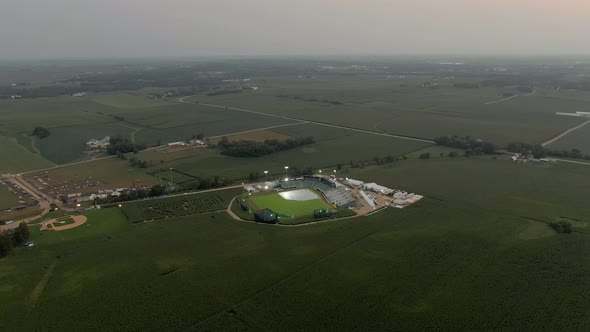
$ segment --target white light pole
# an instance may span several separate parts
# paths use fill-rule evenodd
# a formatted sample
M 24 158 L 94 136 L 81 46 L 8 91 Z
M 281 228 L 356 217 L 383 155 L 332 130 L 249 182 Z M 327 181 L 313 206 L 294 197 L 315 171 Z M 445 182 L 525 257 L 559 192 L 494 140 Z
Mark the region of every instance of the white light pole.
M 172 176 L 172 172 L 173 168 L 169 168 L 170 174 L 170 182 L 171 188 L 174 188 L 173 180 Z
M 288 179 L 288 172 L 289 166 L 286 166 L 284 167 L 286 172 L 285 175 L 286 173 L 286 177 L 284 178 Z
M 268 182 L 268 171 L 266 170 L 264 171 L 265 177 L 266 182 Z

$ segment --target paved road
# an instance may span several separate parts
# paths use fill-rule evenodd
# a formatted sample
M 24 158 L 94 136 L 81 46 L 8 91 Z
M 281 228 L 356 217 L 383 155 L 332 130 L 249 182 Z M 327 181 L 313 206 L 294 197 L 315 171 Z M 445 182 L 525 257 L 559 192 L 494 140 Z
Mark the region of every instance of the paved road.
M 303 123 L 309 123 L 317 125 L 336 128 L 354 131 L 369 134 L 388 137 L 407 140 L 423 142 L 428 143 L 434 143 L 434 141 L 426 139 L 412 137 L 378 132 L 368 130 L 345 126 L 321 122 L 311 120 L 266 113 L 250 110 L 245 109 L 212 104 L 195 102 L 185 101 L 186 98 L 195 97 L 193 96 L 189 96 L 178 99 L 179 102 L 187 104 L 191 104 L 209 107 L 224 109 L 248 113 L 264 116 L 288 120 L 295 121 Z
M 554 138 L 542 144 L 543 147 L 547 146 L 562 138 L 572 132 L 585 126 L 589 123 L 590 123 L 590 120 L 587 121 L 573 128 L 567 130 L 561 134 Z

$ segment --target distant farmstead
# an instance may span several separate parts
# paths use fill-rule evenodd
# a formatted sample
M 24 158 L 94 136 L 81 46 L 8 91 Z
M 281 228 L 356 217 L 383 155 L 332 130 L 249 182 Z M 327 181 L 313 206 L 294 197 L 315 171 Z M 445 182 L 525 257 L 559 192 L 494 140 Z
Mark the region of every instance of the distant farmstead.
M 107 136 L 102 139 L 103 140 L 93 139 L 89 140 L 86 144 L 89 149 L 103 149 L 107 148 L 110 144 L 110 136 Z

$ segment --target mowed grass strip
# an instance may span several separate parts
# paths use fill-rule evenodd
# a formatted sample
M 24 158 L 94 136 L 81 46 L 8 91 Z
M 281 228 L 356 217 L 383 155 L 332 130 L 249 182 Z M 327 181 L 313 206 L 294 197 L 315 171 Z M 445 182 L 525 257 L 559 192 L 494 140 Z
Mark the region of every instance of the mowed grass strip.
M 312 215 L 315 210 L 322 209 L 331 209 L 331 207 L 324 201 L 320 198 L 312 200 L 304 201 L 286 200 L 278 194 L 273 194 L 269 195 L 249 197 L 250 201 L 259 209 L 263 209 L 267 208 L 279 214 L 294 217 L 300 217 Z

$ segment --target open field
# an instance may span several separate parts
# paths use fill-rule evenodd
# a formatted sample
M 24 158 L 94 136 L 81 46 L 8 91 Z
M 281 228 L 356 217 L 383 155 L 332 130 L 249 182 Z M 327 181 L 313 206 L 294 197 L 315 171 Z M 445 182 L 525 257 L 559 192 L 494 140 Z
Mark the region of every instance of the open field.
M 117 208 L 88 213 L 88 225 L 64 232 L 38 234 L 33 228 L 35 247 L 17 250 L 15 254 L 3 260 L 0 271 L 4 279 L 0 294 L 10 305 L 0 307 L 0 328 L 9 330 L 16 326 L 28 329 L 114 329 L 122 324 L 131 329 L 227 330 L 248 328 L 275 330 L 287 326 L 310 330 L 323 326 L 341 329 L 360 327 L 377 330 L 483 329 L 584 330 L 590 322 L 585 309 L 590 303 L 590 287 L 586 281 L 590 268 L 580 257 L 589 254 L 585 178 L 587 170 L 584 166 L 556 164 L 547 166 L 516 165 L 504 160 L 482 159 L 407 160 L 392 166 L 374 167 L 351 171 L 349 175 L 398 188 L 410 188 L 429 197 L 407 210 L 390 209 L 371 216 L 296 228 L 275 227 L 233 221 L 222 212 L 135 225 L 131 225 Z M 534 218 L 548 218 L 559 215 L 580 220 L 570 235 L 559 235 Z M 50 281 L 32 311 L 25 302 L 56 256 L 60 256 Z M 70 314 L 50 319 L 57 304 Z
M 11 208 L 15 206 L 19 205 L 19 201 L 18 196 L 9 191 L 5 186 L 0 185 L 0 210 Z
M 129 137 L 135 129 L 120 122 L 114 122 L 112 123 L 94 124 L 52 128 L 50 136 L 44 139 L 35 139 L 35 146 L 40 150 L 43 157 L 57 164 L 61 164 L 74 161 L 82 157 L 86 148 L 86 142 L 92 138 L 101 139 L 107 136 L 116 136 Z
M 143 169 L 130 166 L 128 161 L 112 158 L 50 170 L 47 174 L 43 173 L 42 178 L 50 184 L 49 193 L 53 195 L 60 189 L 68 193 L 89 192 L 101 189 L 113 189 L 138 185 L 150 185 L 170 182 L 170 168 L 174 169 L 172 176 L 173 182 L 182 184 L 198 177 L 207 178 L 222 176 L 231 180 L 244 180 L 252 172 L 261 174 L 265 170 L 269 170 L 271 177 L 281 176 L 284 172 L 284 166 L 288 162 L 290 167 L 302 168 L 309 167 L 315 169 L 334 168 L 339 164 L 345 164 L 351 161 L 364 161 L 373 159 L 374 157 L 399 156 L 430 146 L 430 144 L 362 133 L 341 129 L 308 124 L 276 128 L 270 131 L 281 137 L 287 136 L 298 137 L 313 136 L 316 140 L 315 144 L 258 158 L 238 158 L 221 155 L 217 149 L 191 148 L 175 151 L 165 149 L 159 150 L 144 151 L 132 156 L 149 163 L 150 167 Z M 65 181 L 70 181 L 65 189 L 61 187 Z M 35 173 L 28 177 L 40 175 Z M 255 131 L 248 135 L 256 135 Z
M 164 219 L 190 215 L 221 210 L 226 209 L 232 198 L 242 192 L 242 189 L 228 189 L 230 190 L 217 191 L 209 193 L 195 194 L 186 195 L 167 198 L 159 198 L 140 202 L 122 203 L 122 209 L 130 221 L 135 223 L 147 220 Z
M 262 88 L 256 92 L 219 96 L 197 96 L 189 100 L 206 103 L 226 105 L 269 113 L 378 131 L 382 130 L 390 133 L 430 139 L 442 135 L 470 135 L 502 145 L 517 140 L 535 143 L 540 143 L 558 133 L 579 123 L 579 119 L 555 116 L 556 111 L 577 111 L 586 107 L 584 101 L 561 96 L 553 91 L 540 89 L 533 95 L 521 96 L 505 102 L 485 105 L 488 101 L 500 99 L 497 94 L 503 92 L 495 88 L 459 89 L 452 86 L 456 80 L 438 80 L 430 76 L 409 76 L 388 78 L 383 75 L 350 75 L 346 76 L 325 74 L 312 79 L 298 79 L 294 77 L 263 77 L 254 82 Z M 435 90 L 417 86 L 427 81 L 439 83 Z M 309 100 L 339 100 L 340 106 Z
M 34 330 L 67 331 L 109 330 L 248 331 L 303 330 L 423 331 L 440 330 L 467 331 L 590 331 L 590 260 L 589 166 L 557 162 L 537 164 L 512 163 L 505 154 L 466 158 L 463 151 L 415 141 L 328 126 L 334 124 L 378 132 L 428 139 L 443 135 L 468 135 L 502 145 L 512 141 L 542 143 L 586 119 L 555 116 L 555 112 L 587 111 L 590 92 L 556 86 L 589 79 L 590 68 L 581 62 L 570 68 L 560 64 L 555 67 L 528 63 L 505 68 L 501 58 L 491 64 L 441 65 L 430 59 L 410 64 L 365 62 L 366 66 L 336 65 L 317 59 L 302 62 L 238 60 L 207 66 L 174 62 L 168 72 L 146 66 L 66 71 L 72 75 L 105 70 L 105 74 L 84 76 L 79 84 L 92 81 L 136 87 L 147 79 L 154 79 L 153 88 L 38 99 L 0 100 L 0 152 L 9 157 L 0 161 L 0 171 L 15 173 L 53 165 L 46 158 L 59 162 L 79 159 L 81 145 L 89 134 L 102 136 L 117 132 L 146 145 L 186 139 L 197 133 L 214 136 L 267 128 L 238 135 L 234 139 L 314 136 L 315 144 L 258 158 L 235 158 L 222 155 L 216 148 L 155 149 L 128 156 L 147 162 L 147 168 L 132 167 L 127 159 L 111 158 L 26 175 L 52 195 L 168 183 L 171 175 L 176 185 L 218 176 L 238 184 L 249 178 L 274 179 L 285 176 L 285 169 L 337 170 L 336 177 L 348 177 L 422 195 L 424 199 L 404 209 L 389 208 L 370 215 L 306 225 L 310 218 L 283 219 L 280 225 L 264 225 L 234 220 L 223 210 L 243 188 L 122 203 L 122 208 L 105 208 L 83 213 L 86 222 L 77 226 L 64 210 L 49 212 L 43 220 L 63 217 L 66 223 L 49 226 L 55 231 L 39 231 L 42 218 L 29 224 L 34 247 L 18 248 L 0 261 L 0 331 Z M 252 203 L 282 214 L 307 215 L 328 205 L 322 200 L 287 201 L 279 195 L 251 196 Z M 588 126 L 549 147 L 587 149 Z M 48 68 L 44 73 L 24 71 L 22 77 L 34 84 L 56 84 L 55 80 L 67 78 Z M 41 142 L 29 136 L 36 125 L 48 126 L 53 135 Z M 547 224 L 558 221 L 571 222 L 572 233 L 560 234 Z M 380 166 L 365 166 L 387 156 L 407 156 Z M 194 94 L 187 101 L 223 105 L 214 107 L 177 102 L 181 95 Z M 296 122 L 282 116 L 324 122 L 269 128 Z M 254 219 L 235 202 L 231 209 L 246 220 Z M 273 114 L 269 116 L 228 109 L 225 105 Z M 13 81 L 19 72 L 9 70 L 0 83 Z M 149 94 L 155 91 L 160 96 L 170 90 L 171 97 L 152 99 Z M 455 83 L 475 83 L 475 87 L 457 88 Z M 17 213 L 38 214 L 37 206 Z M 457 158 L 448 157 L 450 151 L 460 152 Z M 246 77 L 248 88 L 239 91 Z M 7 197 L 0 186 L 0 201 Z M 483 84 L 496 79 L 506 83 Z M 432 158 L 419 159 L 427 151 Z
M 239 141 L 243 140 L 250 141 L 262 142 L 268 139 L 273 139 L 284 140 L 292 137 L 291 136 L 274 131 L 270 130 L 258 130 L 260 131 L 255 131 L 242 134 L 226 136 L 231 141 Z M 221 136 L 217 138 L 214 138 L 209 140 L 210 143 L 217 144 L 221 140 Z
M 246 199 L 252 207 L 258 210 L 267 208 L 275 212 L 280 216 L 285 218 L 289 217 L 296 218 L 313 216 L 314 211 L 319 209 L 328 210 L 333 209 L 330 205 L 320 197 L 313 191 L 309 191 L 318 197 L 317 198 L 304 201 L 292 200 L 286 199 L 277 193 L 252 196 Z
M 590 154 L 590 124 L 587 125 L 572 132 L 563 137 L 551 144 L 546 147 L 553 150 L 564 150 L 579 149 L 584 154 Z
M 38 169 L 54 166 L 51 162 L 42 158 L 40 155 L 32 153 L 23 146 L 18 144 L 18 143 L 15 137 L 0 136 L 0 154 L 6 156 L 0 164 L 0 173 L 15 173 Z M 10 158 L 6 157 L 10 155 Z

